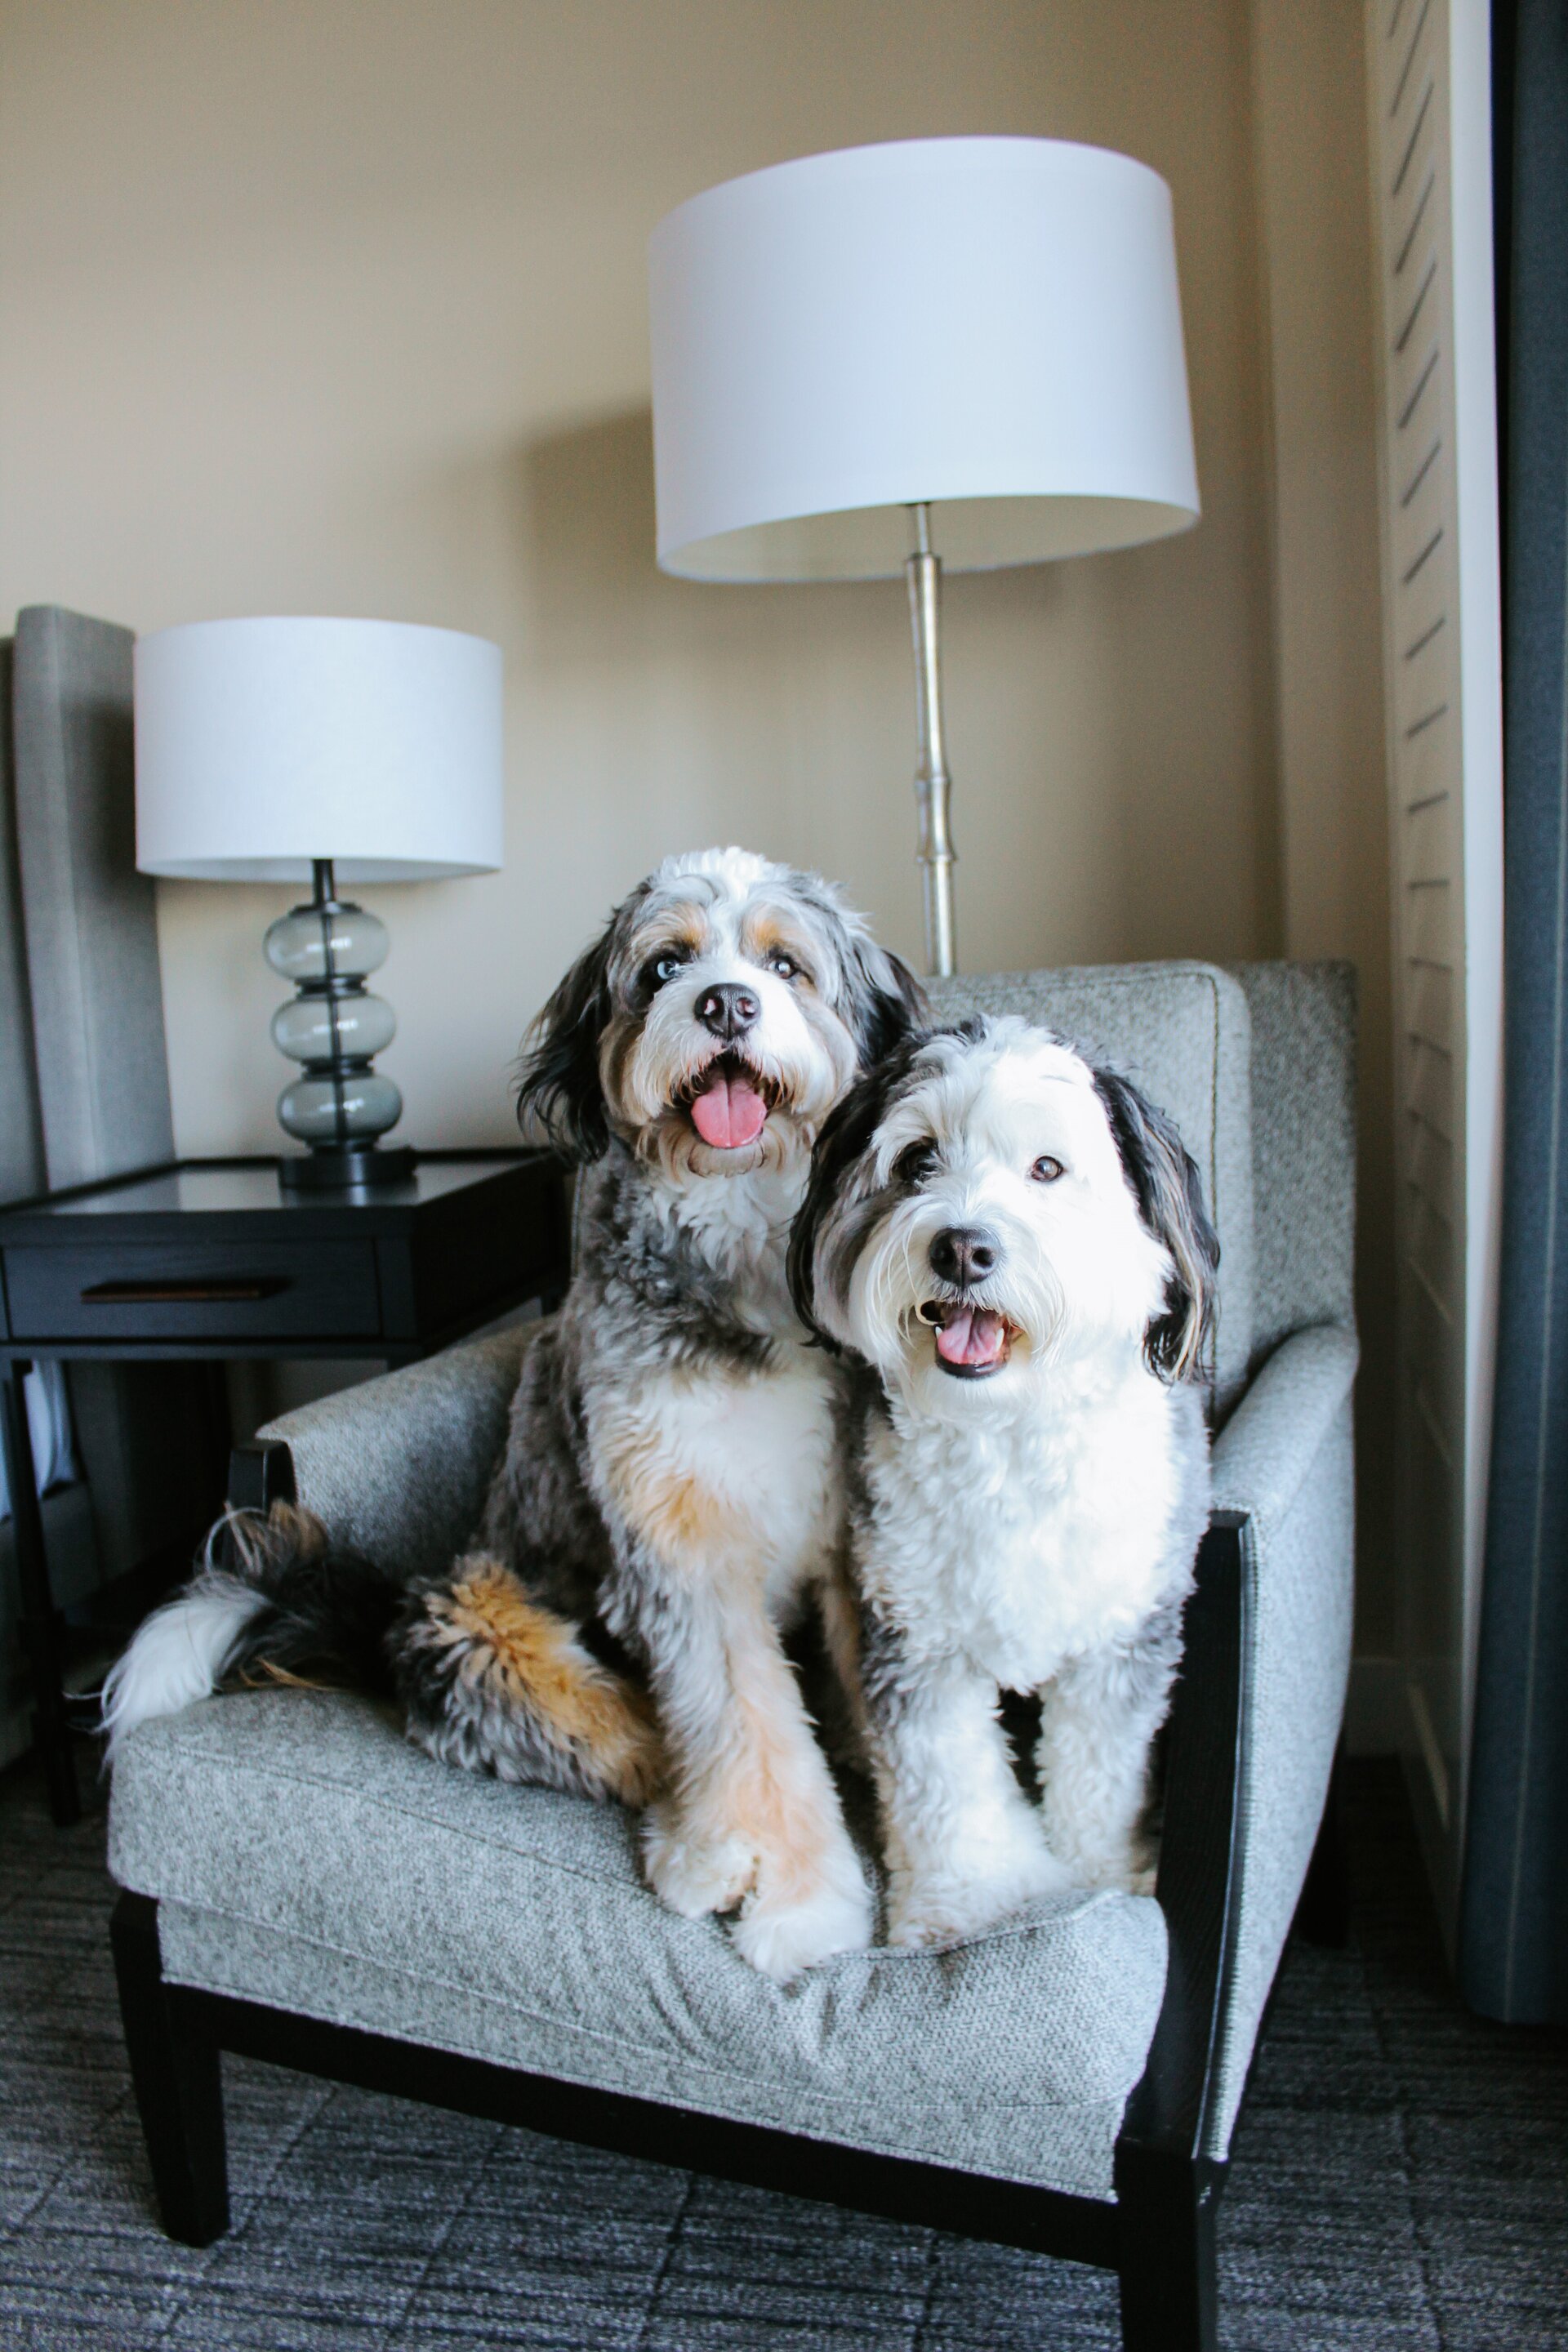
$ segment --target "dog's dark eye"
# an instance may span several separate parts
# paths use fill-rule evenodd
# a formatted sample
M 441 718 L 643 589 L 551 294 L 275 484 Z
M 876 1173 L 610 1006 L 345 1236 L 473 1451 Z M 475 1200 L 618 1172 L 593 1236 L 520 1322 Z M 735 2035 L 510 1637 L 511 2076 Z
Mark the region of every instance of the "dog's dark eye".
M 1051 1183 L 1059 1179 L 1065 1171 L 1062 1162 L 1049 1155 L 1043 1155 L 1034 1162 L 1029 1171 L 1032 1180 L 1043 1183 Z
M 785 981 L 792 981 L 802 975 L 802 968 L 794 958 L 779 950 L 769 957 L 767 968 Z
M 907 1145 L 898 1155 L 893 1163 L 892 1173 L 895 1181 L 903 1185 L 912 1187 L 919 1184 L 931 1171 L 937 1157 L 937 1146 L 931 1139 L 927 1139 Z
M 646 969 L 645 979 L 653 989 L 661 988 L 669 982 L 684 969 L 687 959 L 679 955 L 667 954 L 655 959 Z

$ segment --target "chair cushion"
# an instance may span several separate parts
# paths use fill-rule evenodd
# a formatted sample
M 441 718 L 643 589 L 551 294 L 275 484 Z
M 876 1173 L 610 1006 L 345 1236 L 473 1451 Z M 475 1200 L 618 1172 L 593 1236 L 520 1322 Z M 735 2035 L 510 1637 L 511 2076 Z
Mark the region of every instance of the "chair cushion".
M 1249 1012 L 1246 995 L 1235 978 L 1207 962 L 1172 961 L 955 977 L 926 982 L 939 1018 L 951 1021 L 971 1012 L 1015 1013 L 1059 1031 L 1092 1061 L 1108 1061 L 1134 1080 L 1175 1123 L 1202 1173 L 1206 1199 L 1220 1240 L 1221 1258 L 1214 1389 L 1218 1409 L 1226 1411 L 1244 1385 L 1252 1349 L 1254 1234 Z
M 1163 1914 L 1152 1898 L 1087 1893 L 1023 1914 L 990 1933 L 934 1954 L 879 1950 L 838 1957 L 784 1989 L 762 1979 L 736 1956 L 720 1923 L 674 1916 L 639 1882 L 631 1814 L 547 1790 L 507 1787 L 436 1762 L 411 1747 L 372 1701 L 289 1689 L 218 1697 L 137 1729 L 116 1762 L 110 1865 L 119 1882 L 159 1899 L 163 1969 L 171 1979 L 534 2072 L 837 2142 L 1105 2199 L 1112 2194 L 1112 2146 L 1128 2093 L 1141 2074 L 1163 1991 L 1167 1944 Z

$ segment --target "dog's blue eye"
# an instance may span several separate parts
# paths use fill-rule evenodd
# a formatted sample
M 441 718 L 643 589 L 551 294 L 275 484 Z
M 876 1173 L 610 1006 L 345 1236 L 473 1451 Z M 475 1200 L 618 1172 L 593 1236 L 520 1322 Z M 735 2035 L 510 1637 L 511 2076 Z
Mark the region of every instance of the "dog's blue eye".
M 798 976 L 801 969 L 793 958 L 782 952 L 770 956 L 768 969 L 788 982 Z
M 1065 1173 L 1063 1165 L 1059 1160 L 1048 1155 L 1043 1155 L 1034 1162 L 1029 1171 L 1031 1177 L 1034 1181 L 1044 1183 L 1054 1182 Z
M 656 986 L 662 987 L 673 980 L 684 967 L 684 959 L 672 956 L 666 956 L 657 959 L 651 967 L 650 977 Z

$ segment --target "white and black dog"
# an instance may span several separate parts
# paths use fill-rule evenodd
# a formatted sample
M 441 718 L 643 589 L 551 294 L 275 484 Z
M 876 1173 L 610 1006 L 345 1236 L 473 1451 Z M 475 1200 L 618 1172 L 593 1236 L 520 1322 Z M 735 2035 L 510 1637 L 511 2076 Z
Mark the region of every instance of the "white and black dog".
M 791 1247 L 791 1276 L 802 1317 L 856 1365 L 846 1451 L 849 1490 L 848 1578 L 835 1627 L 840 1667 L 857 1695 L 880 1804 L 889 1878 L 889 1939 L 915 1946 L 971 1935 L 1023 1904 L 1076 1885 L 1145 1889 L 1152 1878 L 1141 1841 L 1151 1742 L 1165 1714 L 1209 1492 L 1207 1440 L 1196 1380 L 1211 1320 L 1218 1253 L 1195 1169 L 1171 1125 L 1124 1077 L 1090 1066 L 1054 1034 L 1005 1017 L 911 1036 L 850 1091 L 824 1130 Z M 1023 1792 L 999 1718 L 999 1693 L 1039 1694 L 1038 1806 Z
M 681 1914 L 734 1911 L 736 1944 L 752 1964 L 779 1979 L 870 1935 L 869 1896 L 780 1635 L 831 1567 L 841 1537 L 842 1491 L 835 1444 L 834 1372 L 794 1314 L 785 1250 L 818 1129 L 859 1067 L 886 1055 L 923 1007 L 919 985 L 821 879 L 731 848 L 670 859 L 629 895 L 543 1009 L 523 1069 L 520 1107 L 585 1168 L 577 1205 L 578 1265 L 561 1315 L 529 1350 L 487 1507 L 466 1556 L 399 1590 L 368 1564 L 334 1558 L 319 1526 L 298 1512 L 228 1522 L 195 1586 L 141 1631 L 105 1693 L 110 1740 L 255 1664 L 287 1671 L 328 1657 L 397 1691 L 413 1737 L 437 1757 L 505 1778 L 649 1804 L 643 1847 L 651 1884 Z

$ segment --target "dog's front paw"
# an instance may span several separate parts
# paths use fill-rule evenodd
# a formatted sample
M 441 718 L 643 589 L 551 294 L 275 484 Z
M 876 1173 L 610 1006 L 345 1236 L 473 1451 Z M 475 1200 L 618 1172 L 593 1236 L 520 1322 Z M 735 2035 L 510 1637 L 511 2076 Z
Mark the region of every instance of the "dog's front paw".
M 754 1844 L 734 1833 L 706 1834 L 682 1818 L 673 1804 L 655 1803 L 645 1815 L 642 1836 L 644 1871 L 649 1884 L 667 1906 L 684 1917 L 694 1918 L 734 1909 L 755 1883 L 758 1858 Z
M 809 1891 L 772 1891 L 764 1875 L 759 1889 L 748 1899 L 731 1932 L 736 1948 L 752 1966 L 776 1981 L 785 1982 L 836 1953 L 866 1948 L 871 1943 L 874 1921 L 871 1898 L 854 1862 L 846 1868 L 835 1869 Z
M 930 1873 L 916 1870 L 896 1873 L 889 1891 L 888 1942 L 900 1948 L 927 1948 L 957 1942 L 980 1934 L 1017 1911 L 1066 1892 L 1076 1884 L 1072 1875 L 1044 1845 L 1006 1871 L 967 1878 L 952 1872 Z

